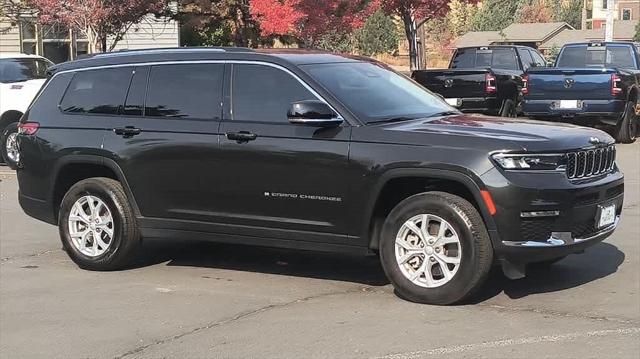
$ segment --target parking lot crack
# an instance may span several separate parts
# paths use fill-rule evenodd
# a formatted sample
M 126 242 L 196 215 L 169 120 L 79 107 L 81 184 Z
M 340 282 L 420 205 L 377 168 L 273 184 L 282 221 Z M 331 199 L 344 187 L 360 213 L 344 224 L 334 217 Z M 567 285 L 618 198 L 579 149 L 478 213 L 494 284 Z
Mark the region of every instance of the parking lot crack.
M 30 258 L 37 257 L 51 253 L 55 252 L 57 250 L 46 250 L 39 252 L 35 253 L 26 255 L 20 255 L 0 258 L 0 263 L 3 263 L 8 262 L 14 260 L 25 259 Z
M 356 292 L 367 291 L 368 287 L 359 287 L 346 290 L 326 292 L 286 302 L 268 305 L 251 310 L 243 312 L 229 318 L 213 322 L 161 339 L 152 342 L 135 348 L 113 358 L 120 359 L 136 355 L 152 347 L 170 343 L 176 340 L 211 329 L 216 328 L 269 311 L 283 308 L 300 303 L 302 303 L 321 298 L 352 293 Z
M 588 320 L 597 321 L 612 322 L 629 325 L 640 325 L 640 322 L 622 318 L 592 315 L 559 311 L 546 309 L 525 307 L 508 307 L 499 305 L 483 304 L 478 304 L 479 307 L 488 308 L 502 312 L 512 312 L 521 313 L 526 312 L 549 316 L 571 318 Z

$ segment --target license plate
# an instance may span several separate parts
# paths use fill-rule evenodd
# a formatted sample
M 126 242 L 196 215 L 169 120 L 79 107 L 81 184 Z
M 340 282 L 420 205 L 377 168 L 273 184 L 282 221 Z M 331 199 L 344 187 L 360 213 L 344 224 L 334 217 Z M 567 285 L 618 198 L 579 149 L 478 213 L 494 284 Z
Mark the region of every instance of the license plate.
M 446 98 L 445 100 L 447 103 L 448 104 L 452 106 L 458 106 L 458 98 Z
M 615 219 L 616 209 L 615 205 L 610 205 L 608 206 L 600 206 L 600 216 L 598 224 L 599 228 L 607 227 L 608 226 L 614 223 Z
M 575 109 L 579 106 L 577 106 L 578 101 L 576 100 L 560 100 L 560 106 L 558 106 L 562 109 Z

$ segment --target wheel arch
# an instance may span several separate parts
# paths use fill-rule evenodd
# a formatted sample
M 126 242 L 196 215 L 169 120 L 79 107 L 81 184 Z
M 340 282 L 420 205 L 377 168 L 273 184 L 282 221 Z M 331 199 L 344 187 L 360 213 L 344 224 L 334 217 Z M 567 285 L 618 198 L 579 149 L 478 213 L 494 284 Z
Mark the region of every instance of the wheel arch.
M 368 245 L 370 249 L 377 249 L 379 242 L 379 234 L 387 214 L 402 200 L 413 194 L 430 191 L 442 191 L 457 195 L 469 201 L 479 212 L 488 230 L 495 229 L 495 223 L 485 204 L 481 194 L 481 186 L 471 176 L 460 171 L 440 169 L 394 169 L 384 174 L 377 183 L 370 197 L 369 210 L 367 217 L 365 232 L 368 237 Z
M 80 181 L 88 178 L 97 177 L 105 177 L 114 179 L 121 183 L 133 211 L 136 216 L 140 216 L 139 208 L 124 174 L 121 168 L 115 161 L 101 156 L 93 155 L 72 155 L 61 158 L 52 171 L 53 175 L 51 197 L 51 203 L 53 204 L 54 218 L 58 218 L 58 214 L 59 206 L 64 196 L 71 186 Z
M 8 110 L 1 114 L 0 116 L 0 132 L 3 131 L 6 126 L 7 126 L 11 123 L 18 122 L 23 115 L 23 112 L 16 110 Z

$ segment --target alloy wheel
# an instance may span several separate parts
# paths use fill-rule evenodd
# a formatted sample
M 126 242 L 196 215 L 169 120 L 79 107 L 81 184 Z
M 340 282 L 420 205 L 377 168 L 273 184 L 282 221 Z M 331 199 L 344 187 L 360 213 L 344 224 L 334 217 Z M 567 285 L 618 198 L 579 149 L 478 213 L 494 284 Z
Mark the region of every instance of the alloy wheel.
M 69 233 L 74 247 L 83 254 L 90 257 L 96 257 L 105 253 L 113 242 L 114 232 L 114 226 L 113 217 L 108 207 L 100 198 L 88 195 L 79 198 L 73 205 L 68 219 Z
M 449 282 L 455 275 L 460 267 L 462 250 L 459 237 L 452 225 L 441 217 L 431 214 L 419 214 L 407 220 L 398 231 L 395 241 L 395 258 L 400 270 L 405 277 L 418 286 L 429 288 L 439 287 Z
M 7 137 L 5 142 L 5 146 L 7 158 L 11 161 L 15 163 L 19 163 L 20 155 L 17 144 L 17 133 L 13 132 L 15 133 L 10 133 Z

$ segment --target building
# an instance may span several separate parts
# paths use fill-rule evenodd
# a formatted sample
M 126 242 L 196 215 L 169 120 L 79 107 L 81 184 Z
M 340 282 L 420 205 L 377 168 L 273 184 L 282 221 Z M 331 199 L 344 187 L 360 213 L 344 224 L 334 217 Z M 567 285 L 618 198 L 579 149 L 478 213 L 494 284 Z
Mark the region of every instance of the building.
M 559 48 L 568 43 L 596 41 L 604 41 L 604 28 L 579 30 L 574 29 L 565 23 L 521 23 L 519 24 L 513 24 L 501 31 L 489 31 L 469 32 L 458 38 L 456 42 L 456 47 L 483 46 L 505 44 L 513 44 L 529 46 L 537 49 L 546 54 L 550 53 L 553 48 Z M 639 20 L 619 20 L 614 22 L 613 40 L 618 41 L 632 41 L 635 33 L 635 27 Z
M 13 26 L 6 21 L 0 21 L 0 28 L 8 29 L 0 33 L 0 53 L 9 52 L 17 52 L 41 55 L 57 63 L 71 60 L 87 53 L 88 44 L 86 40 L 76 32 L 59 25 L 43 25 L 32 22 L 22 22 Z M 138 24 L 134 25 L 116 45 L 114 50 L 168 47 L 179 47 L 179 27 L 176 21 L 165 19 L 158 19 L 151 15 L 145 18 Z
M 584 0 L 582 23 L 582 29 L 600 29 L 606 25 L 607 5 L 608 7 L 607 0 Z M 636 22 L 640 21 L 640 0 L 613 0 L 613 14 L 614 20 L 635 20 Z

